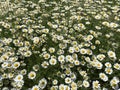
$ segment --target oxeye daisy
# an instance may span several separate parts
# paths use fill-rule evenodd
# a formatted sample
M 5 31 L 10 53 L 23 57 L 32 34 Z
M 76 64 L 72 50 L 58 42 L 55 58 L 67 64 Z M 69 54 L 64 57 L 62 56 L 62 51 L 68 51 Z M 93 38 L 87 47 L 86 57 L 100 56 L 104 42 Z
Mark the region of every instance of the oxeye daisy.
M 33 68 L 34 71 L 38 71 L 39 69 L 39 65 L 34 65 Z
M 23 75 L 27 74 L 27 70 L 25 69 L 23 69 L 23 71 L 22 69 L 20 73 Z
M 32 71 L 28 73 L 28 78 L 31 79 L 35 79 L 36 75 L 37 74 L 33 71 Z
M 80 48 L 80 53 L 82 54 L 86 54 L 86 49 L 82 48 L 81 50 Z
M 73 47 L 69 47 L 69 51 L 70 53 L 74 53 L 74 48 Z
M 111 87 L 114 89 L 115 89 L 120 81 L 119 80 L 117 77 L 113 77 L 111 81 L 110 82 Z
M 64 61 L 65 57 L 64 55 L 60 55 L 59 57 L 58 55 L 58 61 L 60 62 L 64 62 L 65 60 Z
M 0 66 L 3 68 L 7 68 L 8 64 L 9 63 L 5 62 Z
M 77 83 L 73 82 L 70 84 L 70 85 L 72 89 L 77 89 Z
M 28 51 L 24 53 L 25 58 L 26 57 L 30 57 L 32 54 L 32 52 L 30 51 Z
M 105 65 L 107 67 L 111 68 L 112 66 L 110 62 L 106 62 Z
M 52 53 L 56 52 L 55 51 L 55 48 L 51 48 L 53 47 L 49 48 L 49 52 Z
M 120 64 L 116 63 L 115 63 L 113 67 L 118 70 L 120 70 Z
M 56 85 L 58 82 L 58 80 L 53 80 L 53 84 Z
M 107 53 L 110 58 L 115 58 L 116 56 L 115 52 L 111 51 L 108 51 Z
M 33 40 L 34 45 L 35 44 L 39 43 L 40 40 L 39 37 L 34 37 Z
M 106 75 L 107 74 L 112 74 L 113 72 L 112 68 L 105 68 Z
M 67 84 L 72 82 L 71 78 L 67 77 L 66 79 L 65 77 L 65 83 Z
M 61 84 L 59 86 L 59 90 L 64 90 L 65 89 L 65 85 Z
M 14 74 L 13 73 L 9 73 L 8 76 L 8 78 L 13 78 L 14 76 Z
M 17 68 L 20 66 L 20 62 L 16 62 L 11 66 L 16 69 Z
M 46 59 L 49 59 L 50 58 L 50 54 L 46 53 L 42 56 Z
M 38 86 L 42 89 L 44 89 L 45 88 L 47 84 L 47 80 L 44 78 L 40 80 Z
M 55 59 L 50 59 L 49 62 L 51 65 L 55 65 L 57 62 L 57 60 Z
M 45 62 L 42 62 L 41 66 L 44 68 L 48 68 L 49 64 L 47 61 L 43 61 Z
M 87 88 L 88 87 L 90 86 L 89 82 L 85 80 L 83 82 L 83 86 Z
M 32 90 L 40 90 L 38 86 L 36 85 L 32 87 Z
M 107 75 L 103 74 L 105 73 L 100 73 L 99 75 L 100 79 L 102 79 L 104 81 L 108 81 L 108 79 Z
M 99 81 L 95 80 L 97 81 L 93 81 L 92 84 L 93 89 L 96 89 L 100 88 L 100 85 Z
M 16 82 L 24 80 L 23 79 L 23 75 L 17 75 L 14 80 L 16 81 Z

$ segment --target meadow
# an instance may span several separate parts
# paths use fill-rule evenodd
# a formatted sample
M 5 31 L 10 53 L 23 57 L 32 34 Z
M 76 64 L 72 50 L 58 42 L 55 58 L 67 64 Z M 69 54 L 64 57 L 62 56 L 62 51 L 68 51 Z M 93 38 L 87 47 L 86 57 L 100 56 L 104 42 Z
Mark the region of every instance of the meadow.
M 120 90 L 120 0 L 0 0 L 0 90 Z

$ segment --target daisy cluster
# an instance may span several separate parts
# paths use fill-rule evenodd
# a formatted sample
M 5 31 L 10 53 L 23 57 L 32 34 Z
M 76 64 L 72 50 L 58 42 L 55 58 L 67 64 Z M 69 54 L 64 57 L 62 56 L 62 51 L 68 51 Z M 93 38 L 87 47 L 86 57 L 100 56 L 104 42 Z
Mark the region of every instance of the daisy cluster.
M 120 0 L 5 0 L 1 0 L 0 3 L 0 90 L 120 90 L 120 54 L 119 56 L 120 50 Z

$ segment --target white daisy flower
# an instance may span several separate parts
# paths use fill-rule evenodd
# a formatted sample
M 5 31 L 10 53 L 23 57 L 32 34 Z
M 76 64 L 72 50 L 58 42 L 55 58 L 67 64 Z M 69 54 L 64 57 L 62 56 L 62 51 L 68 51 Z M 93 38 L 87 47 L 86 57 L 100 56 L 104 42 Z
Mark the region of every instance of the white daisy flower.
M 20 62 L 16 62 L 11 66 L 16 69 L 17 68 L 20 66 Z
M 111 51 L 108 51 L 107 53 L 110 58 L 115 58 L 116 56 L 115 52 Z
M 45 88 L 47 84 L 47 80 L 44 78 L 40 80 L 38 86 L 42 89 L 44 89 Z
M 82 48 L 81 50 L 80 48 L 80 53 L 82 54 L 86 54 L 87 50 L 86 52 L 86 49 Z
M 35 79 L 36 75 L 37 74 L 33 71 L 32 71 L 28 74 L 28 78 L 31 79 Z
M 118 70 L 120 70 L 120 64 L 116 63 L 115 63 L 113 67 Z
M 102 79 L 104 81 L 108 81 L 108 79 L 107 75 L 103 74 L 105 73 L 100 73 L 99 75 L 100 79 Z
M 97 81 L 93 81 L 92 84 L 93 89 L 97 89 L 101 87 L 100 86 L 99 81 L 95 80 Z
M 53 58 L 52 57 L 49 61 L 49 62 L 51 65 L 55 65 L 57 62 L 57 60 Z
M 83 82 L 83 86 L 86 88 L 90 86 L 90 85 L 88 81 L 84 80 Z
M 68 84 L 72 82 L 71 78 L 67 77 L 66 79 L 65 77 L 65 83 Z
M 58 55 L 58 61 L 62 63 L 63 61 L 64 63 L 65 59 L 64 55 L 60 55 L 59 57 Z
M 34 37 L 33 40 L 34 45 L 35 44 L 39 43 L 40 39 L 39 37 Z
M 19 74 L 21 75 L 17 75 L 14 80 L 16 81 L 16 82 L 24 80 L 23 79 L 23 75 Z
M 107 74 L 112 74 L 113 72 L 112 68 L 105 68 L 106 75 Z
M 36 85 L 32 87 L 32 90 L 40 90 L 38 86 Z
M 111 68 L 112 66 L 110 62 L 106 62 L 105 65 L 106 67 Z

